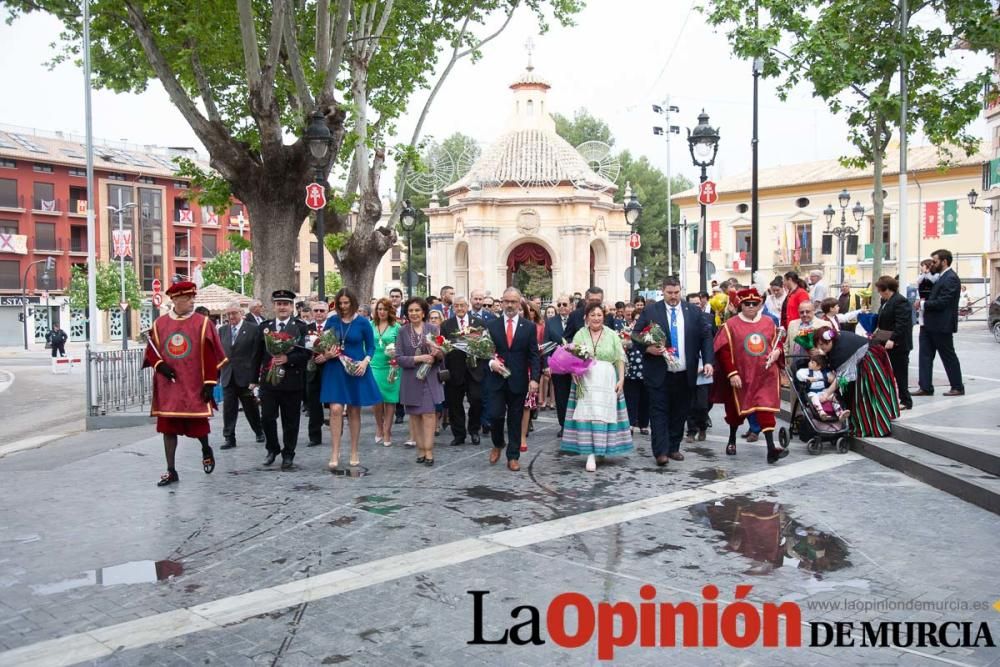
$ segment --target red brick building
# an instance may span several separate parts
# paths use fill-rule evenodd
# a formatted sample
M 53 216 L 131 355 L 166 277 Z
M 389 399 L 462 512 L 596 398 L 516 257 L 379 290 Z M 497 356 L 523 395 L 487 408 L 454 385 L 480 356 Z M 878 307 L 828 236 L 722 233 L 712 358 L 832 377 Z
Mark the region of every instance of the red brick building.
M 29 341 L 42 342 L 52 322 L 58 322 L 74 341 L 87 339 L 86 312 L 69 308 L 68 293 L 72 265 L 87 268 L 87 194 L 85 148 L 80 137 L 0 126 L 0 346 L 23 344 L 22 288 L 27 296 Z M 188 202 L 189 182 L 174 176 L 173 157 L 183 154 L 197 160 L 192 150 L 129 145 L 95 140 L 94 159 L 97 258 L 101 262 L 113 261 L 112 230 L 118 228 L 118 218 L 106 207 L 132 203 L 137 204 L 122 215 L 122 229 L 131 232 L 131 262 L 148 298 L 154 278 L 168 286 L 172 275 L 195 276 L 203 262 L 228 249 L 228 233 L 240 233 L 239 216 L 244 218 L 243 235 L 249 239 L 249 216 L 238 203 L 222 212 Z M 120 339 L 122 327 L 120 312 L 113 310 L 102 324 L 106 339 Z M 147 297 L 140 312 L 132 314 L 131 332 L 147 327 L 155 313 Z M 43 262 L 52 257 L 55 269 L 46 274 Z

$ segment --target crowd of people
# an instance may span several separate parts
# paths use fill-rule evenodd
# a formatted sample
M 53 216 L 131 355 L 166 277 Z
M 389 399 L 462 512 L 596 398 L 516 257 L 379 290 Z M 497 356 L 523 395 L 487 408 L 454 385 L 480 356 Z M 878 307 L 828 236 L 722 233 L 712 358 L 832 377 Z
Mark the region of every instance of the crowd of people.
M 241 410 L 270 467 L 280 455 L 282 469 L 293 468 L 302 415 L 306 416 L 309 448 L 330 444 L 329 470 L 360 467 L 366 444 L 361 441 L 362 423 L 371 415 L 375 425 L 374 446 L 411 448 L 417 465 L 434 466 L 437 435 L 450 429 L 452 446 L 479 445 L 488 436 L 490 466 L 505 458 L 507 469 L 517 473 L 539 413 L 555 410 L 560 450 L 585 457 L 584 469 L 593 473 L 604 459 L 630 454 L 635 436 L 648 437 L 656 466 L 684 460 L 682 442 L 704 441 L 712 425 L 711 406 L 722 403 L 727 432 L 725 454 L 736 456 L 738 429 L 746 421 L 743 440 L 766 440 L 766 462 L 774 464 L 789 453 L 774 437 L 782 387 L 800 383 L 804 393 L 799 407 L 822 421 L 840 421 L 857 437 L 887 436 L 900 410 L 912 409 L 913 397 L 933 394 L 930 367 L 940 352 L 952 388 L 946 395 L 965 393 L 951 336 L 956 333 L 961 285 L 948 250 L 937 250 L 923 267 L 916 304 L 905 298 L 895 277 L 881 276 L 874 284 L 882 303 L 866 327 L 857 328 L 869 308 L 847 283 L 832 297 L 818 271 L 804 279 L 792 271 L 759 288 L 732 280 L 713 285 L 712 292 L 684 294 L 676 277 L 663 280 L 662 300 L 607 303 L 599 286 L 545 303 L 510 286 L 497 298 L 481 289 L 462 296 L 446 285 L 436 298 L 404 297 L 400 289 L 362 305 L 351 288 L 340 289 L 331 301 L 297 300 L 293 291 L 277 290 L 270 296 L 272 318 L 265 318 L 264 304 L 255 300 L 246 313 L 237 301 L 228 305 L 218 326 L 194 307 L 197 289 L 191 282 L 174 283 L 167 292 L 173 309 L 153 322 L 145 362 L 155 369 L 152 411 L 163 439 L 168 469 L 158 484 L 166 486 L 179 480 L 174 464 L 178 435 L 200 440 L 204 472 L 213 472 L 216 457 L 208 441 L 216 385 L 222 386 L 223 450 L 237 447 L 236 427 Z M 910 393 L 907 374 L 915 313 L 920 322 L 920 387 Z M 349 450 L 346 466 L 341 457 L 346 433 Z

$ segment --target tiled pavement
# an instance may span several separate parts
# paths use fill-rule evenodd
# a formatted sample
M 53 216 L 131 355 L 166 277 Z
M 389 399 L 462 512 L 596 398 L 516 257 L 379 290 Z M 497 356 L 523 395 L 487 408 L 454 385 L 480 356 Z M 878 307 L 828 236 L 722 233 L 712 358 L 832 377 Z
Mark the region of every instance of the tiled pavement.
M 300 448 L 294 472 L 260 467 L 263 450 L 245 437 L 236 451 L 218 452 L 219 466 L 210 478 L 199 471 L 197 445 L 181 444 L 180 484 L 165 490 L 153 485 L 163 466 L 159 442 L 149 429 L 83 434 L 49 447 L 0 460 L 0 651 L 184 608 L 418 550 L 749 475 L 766 469 L 762 447 L 745 445 L 736 459 L 723 455 L 721 437 L 687 449 L 688 459 L 663 470 L 650 465 L 648 440 L 638 439 L 636 453 L 585 475 L 581 459 L 557 454 L 552 421 L 544 416 L 519 474 L 486 464 L 487 446 L 438 447 L 434 469 L 415 466 L 412 449 L 374 447 L 368 428 L 362 458 L 371 475 L 355 479 L 331 476 L 325 469 L 328 448 Z M 1000 613 L 991 609 L 977 612 L 917 611 L 862 612 L 809 610 L 809 603 L 844 601 L 993 601 L 1000 597 L 996 574 L 1000 518 L 864 459 L 704 504 L 696 504 L 415 573 L 206 630 L 151 643 L 98 659 L 97 664 L 371 665 L 586 664 L 597 662 L 594 642 L 574 651 L 554 646 L 472 646 L 472 590 L 491 590 L 485 604 L 487 636 L 499 635 L 517 604 L 545 608 L 558 593 L 577 590 L 594 600 L 639 602 L 638 588 L 646 582 L 657 587 L 657 601 L 701 600 L 702 586 L 715 583 L 723 600 L 731 600 L 737 584 L 753 584 L 751 600 L 796 600 L 805 620 L 986 620 L 1000 642 Z M 923 648 L 910 650 L 845 648 L 764 649 L 619 649 L 615 664 L 751 665 L 812 664 L 1000 664 L 1000 649 Z M 111 585 L 127 562 L 164 560 L 179 562 L 184 573 L 160 582 Z M 761 514 L 761 500 L 780 505 L 778 519 L 753 532 L 745 513 Z M 799 447 L 775 469 L 816 461 Z M 776 555 L 781 538 L 782 566 L 756 561 L 743 553 Z M 782 536 L 761 544 L 758 537 L 777 525 Z M 74 446 L 98 453 L 78 458 Z

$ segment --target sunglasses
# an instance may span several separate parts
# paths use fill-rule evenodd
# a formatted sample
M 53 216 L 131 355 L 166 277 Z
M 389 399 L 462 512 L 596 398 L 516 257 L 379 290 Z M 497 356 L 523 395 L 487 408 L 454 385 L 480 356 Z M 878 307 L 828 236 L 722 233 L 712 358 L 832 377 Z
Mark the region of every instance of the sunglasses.
M 312 312 L 317 313 L 323 313 L 327 312 L 327 310 L 322 308 L 316 308 L 318 309 L 313 309 Z
M 561 302 L 556 305 L 560 306 L 567 306 L 571 305 L 567 302 Z

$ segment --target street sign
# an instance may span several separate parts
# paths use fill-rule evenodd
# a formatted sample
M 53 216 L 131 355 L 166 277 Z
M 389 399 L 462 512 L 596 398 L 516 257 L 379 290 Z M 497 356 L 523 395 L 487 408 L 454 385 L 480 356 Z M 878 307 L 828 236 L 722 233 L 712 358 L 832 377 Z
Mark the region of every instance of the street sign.
M 154 293 L 151 300 L 154 307 L 159 308 L 162 304 L 162 295 L 158 293 Z
M 631 233 L 629 237 L 628 244 L 629 248 L 635 250 L 639 249 L 641 246 L 641 239 L 639 233 Z
M 128 306 L 129 305 L 127 301 L 120 301 L 119 304 L 122 311 L 123 311 L 127 310 Z
M 625 280 L 631 285 L 638 286 L 642 273 L 640 268 L 631 266 L 625 269 L 624 276 Z
M 158 294 L 161 292 L 162 284 L 159 279 L 153 279 L 151 284 L 153 294 Z
M 326 204 L 326 199 L 325 188 L 320 184 L 315 182 L 306 186 L 306 206 L 313 210 L 319 210 L 324 208 Z
M 707 180 L 699 185 L 699 190 L 698 199 L 699 203 L 707 206 L 715 204 L 718 200 L 718 196 L 716 183 L 710 180 Z

